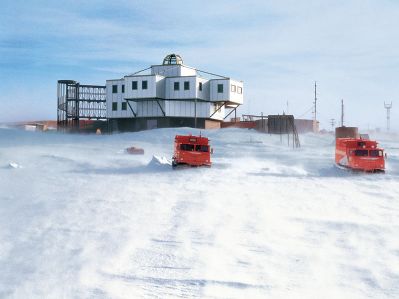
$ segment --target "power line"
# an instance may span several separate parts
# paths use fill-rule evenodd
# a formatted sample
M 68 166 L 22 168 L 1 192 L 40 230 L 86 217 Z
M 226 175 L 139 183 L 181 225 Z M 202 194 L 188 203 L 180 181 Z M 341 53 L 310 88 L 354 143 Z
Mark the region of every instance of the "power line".
M 313 110 L 314 106 L 312 105 L 311 107 L 302 114 L 296 118 L 300 118 L 307 114 Z

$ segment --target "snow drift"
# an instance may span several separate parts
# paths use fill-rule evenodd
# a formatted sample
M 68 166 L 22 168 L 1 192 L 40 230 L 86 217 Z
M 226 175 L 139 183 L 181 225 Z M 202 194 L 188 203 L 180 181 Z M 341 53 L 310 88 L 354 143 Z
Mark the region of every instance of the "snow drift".
M 110 136 L 47 134 L 0 129 L 0 297 L 25 298 L 260 298 L 399 298 L 399 184 L 399 140 L 386 137 L 378 138 L 388 154 L 387 174 L 353 174 L 333 167 L 334 140 L 332 136 L 305 135 L 300 137 L 302 148 L 294 150 L 281 143 L 278 137 L 237 129 L 201 131 L 210 138 L 214 151 L 212 168 L 190 168 L 174 172 L 168 164 L 173 152 L 173 139 L 176 134 L 199 134 L 195 129 L 163 129 Z M 133 144 L 146 150 L 143 156 L 126 155 L 123 150 Z M 24 168 L 10 169 L 10 161 Z

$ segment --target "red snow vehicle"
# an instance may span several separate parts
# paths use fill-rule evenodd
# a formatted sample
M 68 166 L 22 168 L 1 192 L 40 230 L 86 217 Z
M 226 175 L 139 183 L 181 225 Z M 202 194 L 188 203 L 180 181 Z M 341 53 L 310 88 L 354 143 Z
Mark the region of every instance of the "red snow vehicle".
M 128 148 L 127 147 L 126 151 L 128 154 L 137 155 L 144 155 L 144 150 L 141 148 L 135 147 L 133 146 Z
M 176 135 L 174 145 L 174 154 L 172 158 L 172 166 L 175 167 L 179 165 L 200 166 L 211 166 L 211 161 L 210 157 L 211 153 L 211 149 L 209 145 L 209 139 L 205 137 L 188 135 L 189 136 Z
M 336 141 L 335 162 L 339 165 L 347 168 L 355 170 L 359 170 L 369 172 L 373 172 L 384 171 L 385 165 L 384 153 L 383 149 L 378 147 L 378 143 L 375 141 L 358 138 L 337 138 Z

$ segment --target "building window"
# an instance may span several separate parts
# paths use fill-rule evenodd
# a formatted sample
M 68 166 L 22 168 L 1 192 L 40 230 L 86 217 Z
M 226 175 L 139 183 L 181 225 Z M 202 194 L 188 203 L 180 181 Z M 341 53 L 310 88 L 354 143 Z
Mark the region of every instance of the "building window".
M 199 82 L 199 91 L 202 91 L 202 82 Z
M 122 102 L 121 110 L 122 109 L 123 110 L 127 110 L 127 103 L 126 102 Z
M 179 90 L 179 82 L 174 82 L 174 90 L 177 91 Z
M 118 91 L 118 86 L 116 85 L 112 85 L 112 93 L 117 93 Z
M 123 83 L 122 88 L 122 93 L 125 93 L 125 85 Z
M 184 90 L 189 90 L 190 88 L 190 82 L 188 81 L 184 81 Z
M 137 90 L 138 88 L 138 84 L 137 83 L 139 82 L 135 81 L 132 81 L 132 90 Z
M 223 84 L 218 84 L 217 87 L 217 92 L 219 93 L 223 93 Z
M 236 92 L 236 85 L 231 85 L 231 92 Z
M 148 81 L 142 81 L 142 88 L 143 90 L 148 88 Z
M 242 94 L 242 87 L 239 87 L 238 85 L 237 90 L 238 94 Z
M 112 102 L 112 111 L 117 111 L 118 103 L 116 102 Z

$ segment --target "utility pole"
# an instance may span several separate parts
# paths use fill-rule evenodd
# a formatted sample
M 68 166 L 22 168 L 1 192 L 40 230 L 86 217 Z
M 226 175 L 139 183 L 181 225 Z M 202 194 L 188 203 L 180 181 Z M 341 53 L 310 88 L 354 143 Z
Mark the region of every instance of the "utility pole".
M 316 124 L 317 118 L 317 84 L 315 80 L 314 87 L 314 121 Z
M 384 106 L 387 111 L 387 131 L 390 131 L 390 110 L 392 107 L 392 102 L 389 104 L 385 103 L 385 100 L 384 102 Z
M 342 98 L 341 103 L 341 127 L 345 126 L 344 125 L 344 102 Z
M 332 129 L 332 131 L 334 131 L 335 123 L 335 119 L 331 119 L 330 122 Z

